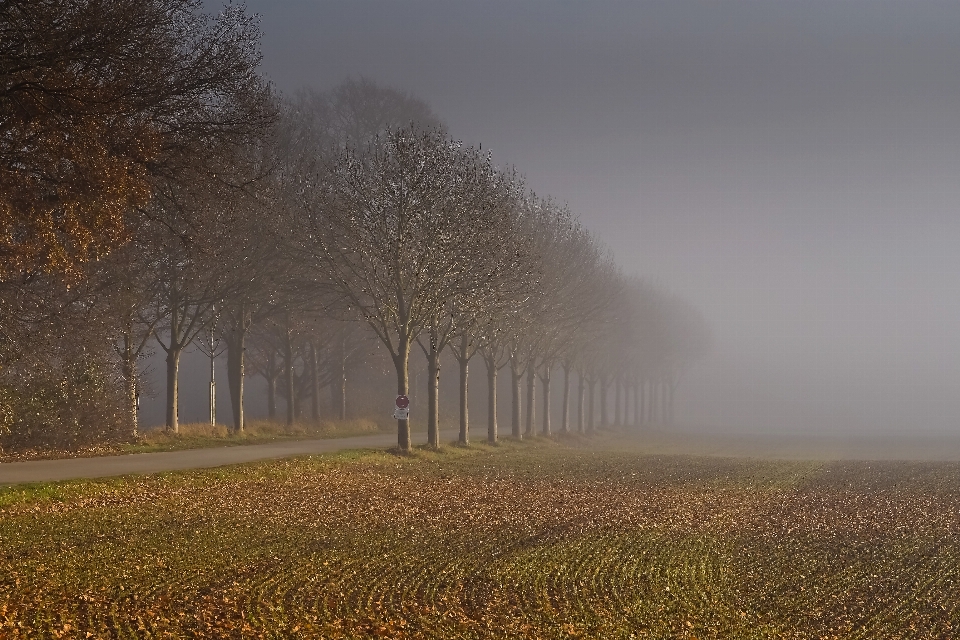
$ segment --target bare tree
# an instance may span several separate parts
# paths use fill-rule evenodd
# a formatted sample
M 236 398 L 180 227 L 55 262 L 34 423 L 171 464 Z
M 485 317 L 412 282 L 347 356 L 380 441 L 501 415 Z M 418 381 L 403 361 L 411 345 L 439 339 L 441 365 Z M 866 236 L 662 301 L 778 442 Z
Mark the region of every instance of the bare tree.
M 539 273 L 536 296 L 532 297 L 527 312 L 531 319 L 515 339 L 514 368 L 517 373 L 522 366 L 527 371 L 527 408 L 526 433 L 531 436 L 534 431 L 535 386 L 538 376 L 542 385 L 543 401 L 542 434 L 551 434 L 551 409 L 552 374 L 558 363 L 564 365 L 563 419 L 562 430 L 568 430 L 568 411 L 571 358 L 579 336 L 592 319 L 605 309 L 616 295 L 616 291 L 604 285 L 613 266 L 603 249 L 579 223 L 569 209 L 550 200 L 534 198 L 528 209 L 531 225 L 533 250 L 538 257 Z
M 304 259 L 323 264 L 329 270 L 334 289 L 358 311 L 391 354 L 397 372 L 397 393 L 406 396 L 409 390 L 408 362 L 411 343 L 426 330 L 432 331 L 429 352 L 438 354 L 444 340 L 449 338 L 446 320 L 454 308 L 468 306 L 478 290 L 500 275 L 481 268 L 489 263 L 489 251 L 504 230 L 491 223 L 490 211 L 472 200 L 494 174 L 487 159 L 449 139 L 443 132 L 403 129 L 390 133 L 361 151 L 347 151 L 324 185 L 311 185 L 304 190 L 305 204 L 301 225 L 306 230 L 297 246 Z M 409 422 L 398 420 L 398 445 L 405 450 L 410 448 Z M 430 442 L 437 444 L 435 429 Z
M 151 303 L 159 296 L 159 283 L 152 277 L 156 272 L 156 265 L 162 259 L 155 246 L 135 240 L 98 262 L 90 275 L 91 283 L 105 295 L 110 313 L 118 322 L 118 335 L 114 342 L 114 350 L 120 358 L 121 375 L 124 387 L 126 423 L 130 436 L 137 437 L 139 427 L 138 413 L 142 384 L 138 362 L 149 355 L 151 339 L 157 326 L 163 319 L 162 315 L 152 313 Z
M 210 366 L 209 371 L 209 419 L 211 427 L 216 427 L 216 359 L 226 351 L 226 346 L 219 330 L 219 316 L 215 304 L 210 308 L 210 316 L 207 321 L 202 332 L 202 339 L 195 341 L 197 349 L 209 359 Z

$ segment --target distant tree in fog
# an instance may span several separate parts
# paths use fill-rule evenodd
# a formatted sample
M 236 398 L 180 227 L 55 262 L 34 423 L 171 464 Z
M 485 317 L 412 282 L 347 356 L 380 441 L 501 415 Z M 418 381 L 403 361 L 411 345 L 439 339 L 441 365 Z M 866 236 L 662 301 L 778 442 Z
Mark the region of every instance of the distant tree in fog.
M 373 142 L 378 137 L 389 131 L 412 126 L 425 130 L 442 129 L 442 122 L 426 103 L 410 94 L 361 77 L 357 79 L 348 78 L 329 90 L 323 91 L 311 88 L 302 89 L 285 105 L 286 118 L 295 125 L 300 144 L 314 153 L 327 154 L 329 161 L 334 161 L 345 148 L 361 148 Z
M 690 303 L 675 295 L 664 291 L 638 278 L 629 278 L 624 282 L 623 295 L 615 305 L 621 321 L 608 332 L 606 342 L 607 356 L 605 367 L 612 372 L 610 376 L 619 376 L 623 389 L 632 388 L 634 395 L 634 424 L 638 426 L 650 422 L 669 424 L 673 421 L 676 389 L 689 369 L 709 352 L 711 342 L 710 331 L 701 314 Z M 624 417 L 628 408 L 624 405 Z
M 677 387 L 691 368 L 710 351 L 712 340 L 709 328 L 705 320 L 698 310 L 687 301 L 675 295 L 665 298 L 662 310 L 662 320 L 664 327 L 665 355 L 661 372 L 667 388 L 668 396 L 665 407 L 667 423 L 672 423 L 674 419 L 674 408 Z
M 511 358 L 515 413 L 520 404 L 519 391 L 519 377 L 525 373 L 527 380 L 526 433 L 531 436 L 536 430 L 534 415 L 536 379 L 542 383 L 543 402 L 542 433 L 551 433 L 551 409 L 552 373 L 561 364 L 565 370 L 563 395 L 562 430 L 570 428 L 568 411 L 570 375 L 573 358 L 587 328 L 598 314 L 616 297 L 617 291 L 606 283 L 616 275 L 611 262 L 595 239 L 582 227 L 570 211 L 548 199 L 540 199 L 532 196 L 527 205 L 526 223 L 531 237 L 531 251 L 536 258 L 537 282 L 521 311 L 526 320 L 514 331 Z

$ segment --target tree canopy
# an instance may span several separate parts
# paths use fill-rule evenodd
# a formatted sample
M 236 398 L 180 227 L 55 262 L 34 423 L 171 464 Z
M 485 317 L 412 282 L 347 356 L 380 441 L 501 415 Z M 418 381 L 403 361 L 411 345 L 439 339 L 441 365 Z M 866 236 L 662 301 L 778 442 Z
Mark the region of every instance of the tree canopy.
M 239 143 L 271 120 L 264 82 L 255 71 L 260 59 L 256 23 L 238 7 L 229 7 L 213 19 L 202 12 L 200 0 L 5 0 L 0 3 L 0 278 L 37 270 L 78 275 L 84 262 L 103 254 L 131 236 L 132 214 L 149 200 L 152 190 L 151 177 L 174 175 L 199 157 L 197 151 L 228 142 Z

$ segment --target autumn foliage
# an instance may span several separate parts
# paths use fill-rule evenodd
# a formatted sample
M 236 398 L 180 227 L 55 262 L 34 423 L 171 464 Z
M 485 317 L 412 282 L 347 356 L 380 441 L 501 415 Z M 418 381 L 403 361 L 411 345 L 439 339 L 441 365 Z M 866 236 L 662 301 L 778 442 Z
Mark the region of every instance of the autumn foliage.
M 17 637 L 470 638 L 759 638 L 955 638 L 960 612 L 955 586 L 960 578 L 960 467 L 954 463 L 801 462 L 643 454 L 643 445 L 620 436 L 579 447 L 542 441 L 398 457 L 377 453 L 274 462 L 233 468 L 0 493 L 0 637 Z
M 151 193 L 150 175 L 168 170 L 182 160 L 188 136 L 232 132 L 240 111 L 228 103 L 259 82 L 250 72 L 257 60 L 255 36 L 235 11 L 214 22 L 204 17 L 195 0 L 6 0 L 0 4 L 0 279 L 26 271 L 43 271 L 78 275 L 87 261 L 109 251 L 129 237 L 132 212 L 146 203 Z M 249 109 L 246 121 L 259 118 Z
M 205 14 L 200 0 L 4 0 L 0 2 L 0 437 L 55 439 L 54 434 L 78 431 L 69 425 L 78 417 L 90 434 L 110 431 L 127 420 L 117 400 L 121 388 L 133 389 L 135 374 L 128 361 L 118 368 L 112 342 L 141 315 L 122 300 L 145 299 L 143 291 L 133 293 L 129 283 L 137 280 L 130 251 L 120 260 L 106 261 L 134 239 L 148 237 L 154 196 L 209 172 L 205 164 L 225 148 L 244 144 L 268 127 L 275 117 L 267 84 L 257 73 L 259 36 L 255 22 L 238 6 L 229 6 L 215 16 Z M 80 406 L 102 407 L 91 414 Z

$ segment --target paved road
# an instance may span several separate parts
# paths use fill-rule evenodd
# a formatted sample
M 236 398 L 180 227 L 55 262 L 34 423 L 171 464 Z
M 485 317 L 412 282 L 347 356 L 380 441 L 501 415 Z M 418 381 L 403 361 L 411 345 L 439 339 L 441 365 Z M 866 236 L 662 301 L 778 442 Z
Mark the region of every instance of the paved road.
M 201 468 L 208 468 L 260 460 L 322 453 L 361 448 L 386 448 L 397 444 L 396 434 L 377 434 L 373 435 L 333 439 L 316 439 L 165 452 L 81 458 L 0 463 L 0 484 L 13 484 L 56 481 L 84 478 L 94 478 Z M 441 431 L 441 441 L 449 441 L 456 438 L 456 432 Z M 426 433 L 413 433 L 414 445 L 426 442 Z
M 788 436 L 784 435 L 743 435 L 682 431 L 643 431 L 623 438 L 622 449 L 649 455 L 695 455 L 786 459 L 960 461 L 960 434 L 937 436 L 848 436 L 844 437 L 819 435 Z M 169 452 L 52 460 L 0 463 L 0 485 L 115 476 L 214 467 L 260 460 L 361 448 L 388 448 L 396 443 L 395 433 L 345 438 L 305 440 Z M 440 441 L 449 442 L 457 438 L 456 430 L 443 430 Z M 414 445 L 426 442 L 426 433 L 414 433 Z

